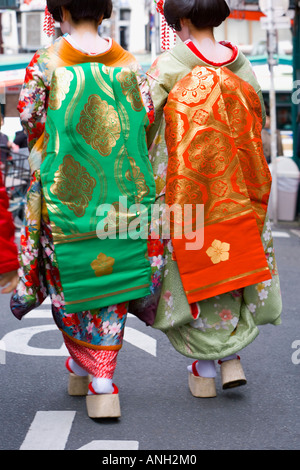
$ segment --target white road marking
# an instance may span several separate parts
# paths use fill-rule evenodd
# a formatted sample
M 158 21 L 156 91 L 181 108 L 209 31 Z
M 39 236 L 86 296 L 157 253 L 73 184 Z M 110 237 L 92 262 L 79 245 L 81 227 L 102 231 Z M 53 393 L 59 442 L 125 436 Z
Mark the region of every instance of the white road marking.
M 58 349 L 50 349 L 33 347 L 29 345 L 31 338 L 35 335 L 39 333 L 56 330 L 58 332 L 57 326 L 53 324 L 54 325 L 42 325 L 29 327 L 11 331 L 2 338 L 2 342 L 5 344 L 6 352 L 11 352 L 19 354 L 35 356 L 68 356 L 68 352 L 63 342 L 62 346 Z
M 39 308 L 30 312 L 23 317 L 25 319 L 46 319 L 52 318 L 52 313 L 50 309 L 45 309 Z
M 129 441 L 123 440 L 125 441 L 119 440 L 121 441 L 115 440 L 116 441 L 110 440 L 100 440 L 98 441 L 92 441 L 86 445 L 85 445 L 78 449 L 79 450 L 111 450 L 115 451 L 122 450 L 138 450 L 139 448 L 139 442 L 137 441 Z
M 272 231 L 273 237 L 276 238 L 290 238 L 290 237 L 289 233 L 285 232 L 276 231 Z
M 19 450 L 64 450 L 71 430 L 76 411 L 38 411 L 33 421 Z M 18 329 L 10 332 L 4 336 L 0 342 L 0 358 L 2 353 L 11 352 L 24 355 L 43 356 L 67 356 L 68 352 L 64 344 L 58 349 L 39 348 L 28 345 L 34 335 L 44 332 L 58 331 L 57 327 L 54 323 L 50 325 L 41 325 Z M 123 440 L 96 440 L 88 443 L 77 450 L 139 450 L 139 441 Z M 124 340 L 156 357 L 156 340 L 145 334 L 135 329 L 125 326 Z M 28 314 L 23 318 L 34 319 L 39 319 L 52 318 L 51 310 L 41 306 Z M 43 305 L 47 305 L 51 304 L 50 298 L 47 298 Z M 136 317 L 129 313 L 128 317 Z
M 55 324 L 40 325 L 28 327 L 14 330 L 6 334 L 0 341 L 0 350 L 19 354 L 35 356 L 68 356 L 68 351 L 64 344 L 64 342 L 60 348 L 52 348 L 50 349 L 31 346 L 29 344 L 34 335 L 45 332 L 56 331 L 59 335 L 59 330 Z M 150 354 L 156 357 L 156 349 L 157 341 L 153 338 L 133 328 L 125 326 L 124 340 Z
M 4 342 L 4 341 L 1 340 L 0 343 L 0 363 L 1 365 L 5 365 L 6 363 L 6 346 Z
M 157 341 L 153 338 L 137 330 L 130 327 L 125 327 L 124 336 L 124 340 L 137 347 L 156 357 L 156 349 Z
M 76 411 L 38 411 L 36 414 L 34 419 L 20 448 L 20 450 L 64 450 L 69 436 Z
M 300 237 L 300 230 L 294 229 L 293 230 L 292 228 L 291 233 L 293 233 L 293 235 L 295 235 L 299 237 Z

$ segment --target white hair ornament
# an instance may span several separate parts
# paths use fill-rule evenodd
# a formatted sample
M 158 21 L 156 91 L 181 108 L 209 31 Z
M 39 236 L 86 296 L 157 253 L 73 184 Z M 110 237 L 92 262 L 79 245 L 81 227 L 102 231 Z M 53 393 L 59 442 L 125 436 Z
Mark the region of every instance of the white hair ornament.
M 55 36 L 55 21 L 52 15 L 49 11 L 47 6 L 46 5 L 45 11 L 45 15 L 43 27 L 43 30 L 49 38 L 50 37 Z

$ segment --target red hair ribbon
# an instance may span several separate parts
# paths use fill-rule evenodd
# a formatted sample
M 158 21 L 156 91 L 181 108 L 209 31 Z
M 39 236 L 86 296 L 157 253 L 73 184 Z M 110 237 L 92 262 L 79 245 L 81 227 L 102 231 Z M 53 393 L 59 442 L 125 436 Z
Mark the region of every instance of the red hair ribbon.
M 164 13 L 164 8 L 163 10 L 164 4 L 164 0 L 154 0 L 155 4 L 156 2 L 156 7 L 157 11 L 163 15 Z
M 176 42 L 176 34 L 169 26 L 164 15 L 164 0 L 154 0 L 154 1 L 156 5 L 156 9 L 161 15 L 161 23 L 160 27 L 161 31 L 161 49 L 164 50 L 168 50 L 172 48 L 175 44 Z

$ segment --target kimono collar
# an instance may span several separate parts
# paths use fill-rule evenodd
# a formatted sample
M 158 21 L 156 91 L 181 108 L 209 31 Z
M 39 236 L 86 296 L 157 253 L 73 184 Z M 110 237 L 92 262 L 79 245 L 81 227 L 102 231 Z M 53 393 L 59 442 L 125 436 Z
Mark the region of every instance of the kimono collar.
M 196 54 L 183 42 L 181 42 L 168 52 L 170 54 L 176 59 L 180 62 L 186 66 L 188 66 L 191 70 L 195 67 L 200 65 L 212 67 L 214 66 L 210 63 L 205 61 L 196 56 Z M 238 49 L 236 57 L 230 62 L 225 65 L 233 71 L 233 69 L 237 69 L 241 66 L 241 62 L 244 62 L 243 56 Z

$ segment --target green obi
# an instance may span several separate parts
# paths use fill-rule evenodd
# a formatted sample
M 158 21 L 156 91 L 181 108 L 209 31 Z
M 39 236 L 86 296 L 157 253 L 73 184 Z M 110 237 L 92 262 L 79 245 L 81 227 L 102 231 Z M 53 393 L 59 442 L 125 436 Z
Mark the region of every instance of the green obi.
M 146 141 L 146 131 L 149 121 L 142 100 L 135 73 L 129 69 L 107 67 L 94 62 L 70 67 L 57 68 L 52 79 L 44 140 L 43 161 L 41 168 L 42 186 L 51 224 L 55 249 L 65 301 L 66 312 L 71 313 L 112 305 L 142 297 L 150 293 L 151 269 L 147 254 L 148 227 L 151 217 L 151 207 L 155 198 L 155 184 L 152 170 L 149 162 Z

